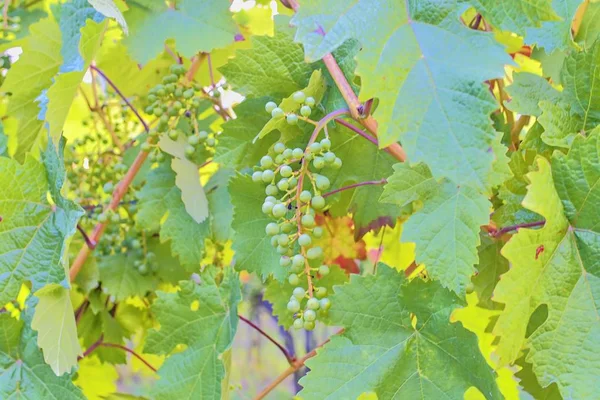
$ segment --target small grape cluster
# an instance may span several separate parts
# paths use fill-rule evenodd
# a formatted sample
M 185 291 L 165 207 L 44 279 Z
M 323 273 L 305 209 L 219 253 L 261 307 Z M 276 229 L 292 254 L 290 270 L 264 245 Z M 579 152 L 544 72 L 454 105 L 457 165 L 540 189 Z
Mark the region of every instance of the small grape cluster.
M 314 285 L 314 280 L 329 274 L 329 267 L 323 264 L 323 249 L 313 242 L 323 236 L 323 228 L 316 225 L 315 214 L 325 210 L 328 204 L 322 194 L 330 188 L 330 180 L 322 173 L 325 168 L 339 169 L 343 163 L 331 150 L 331 141 L 326 137 L 319 141 L 312 140 L 306 148 L 288 148 L 284 143 L 278 142 L 271 148 L 271 154 L 261 157 L 260 164 L 252 174 L 252 181 L 265 185 L 266 198 L 262 206 L 262 212 L 275 220 L 266 225 L 266 234 L 270 236 L 272 245 L 280 255 L 280 265 L 289 269 L 288 281 L 294 288 L 287 306 L 288 310 L 295 315 L 293 326 L 297 329 L 303 328 L 307 330 L 314 329 L 317 317 L 326 313 L 331 305 L 326 287 Z M 292 98 L 298 103 L 306 103 L 302 108 L 315 104 L 314 99 L 308 98 L 301 92 L 296 92 Z M 282 118 L 282 110 L 269 101 L 264 108 L 276 118 Z M 306 110 L 303 114 L 310 115 L 310 110 Z M 307 122 L 317 125 L 314 121 Z
M 6 24 L 2 23 L 0 29 L 3 29 L 2 30 L 5 35 L 8 33 L 15 33 L 15 34 L 21 31 L 21 17 L 19 16 L 9 16 L 11 15 L 7 16 L 7 20 Z
M 314 107 L 316 102 L 313 97 L 308 97 L 301 91 L 293 93 L 292 97 L 295 102 L 301 105 L 300 112 L 302 119 L 308 119 L 312 113 L 312 107 Z M 288 124 L 293 125 L 297 125 L 299 118 L 295 112 L 290 112 L 286 114 L 284 110 L 278 107 L 276 103 L 271 101 L 265 105 L 265 110 L 270 113 L 272 118 L 277 119 L 285 117 Z
M 216 144 L 216 135 L 211 132 L 200 130 L 198 126 L 198 117 L 203 100 L 199 94 L 204 95 L 202 86 L 196 83 L 192 83 L 184 78 L 186 71 L 185 67 L 179 64 L 175 64 L 170 67 L 170 74 L 164 76 L 161 83 L 150 89 L 147 98 L 149 104 L 144 111 L 159 118 L 157 126 L 150 131 L 148 139 L 142 146 L 142 150 L 149 151 L 154 147 L 154 151 L 149 156 L 150 160 L 160 162 L 165 157 L 154 143 L 161 135 L 166 135 L 172 140 L 176 142 L 181 135 L 187 136 L 187 143 L 184 150 L 185 156 L 189 159 L 193 159 L 197 151 L 203 149 L 212 153 Z M 185 129 L 178 123 L 181 116 L 191 119 L 189 123 L 182 126 L 190 126 L 192 129 Z

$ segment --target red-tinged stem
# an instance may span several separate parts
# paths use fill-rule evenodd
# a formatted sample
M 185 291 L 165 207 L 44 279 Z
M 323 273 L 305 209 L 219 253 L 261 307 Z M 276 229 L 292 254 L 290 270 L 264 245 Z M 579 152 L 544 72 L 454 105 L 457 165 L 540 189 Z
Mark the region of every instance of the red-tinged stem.
M 328 339 L 316 347 L 311 351 L 305 355 L 301 358 L 295 361 L 281 374 L 272 382 L 255 397 L 254 400 L 260 400 L 264 398 L 274 389 L 289 376 L 298 370 L 304 365 L 307 360 L 316 355 L 316 351 L 330 341 L 331 338 Z M 335 333 L 335 335 L 341 334 L 344 330 L 342 329 Z
M 509 232 L 524 228 L 540 227 L 544 225 L 546 221 L 535 221 L 537 222 L 523 223 L 505 227 L 498 230 L 493 230 L 489 232 L 490 236 L 495 237 L 499 237 Z
M 279 348 L 279 350 L 283 353 L 287 360 L 290 365 L 292 365 L 296 358 L 289 354 L 287 350 L 271 336 L 251 321 L 240 315 L 238 315 L 239 319 L 243 321 L 261 334 Z
M 211 57 L 210 53 L 208 53 L 207 56 L 207 64 L 209 72 L 210 80 L 212 89 L 213 87 L 214 89 L 216 85 L 215 84 L 212 66 Z
M 90 239 L 87 234 L 81 226 L 80 224 L 76 224 L 78 225 L 76 226 L 78 230 L 82 235 L 86 244 L 90 249 L 94 249 L 96 247 L 96 243 L 91 240 Z
M 335 119 L 335 122 L 353 131 L 359 135 L 366 139 L 375 145 L 378 146 L 378 140 L 361 129 L 346 121 L 342 119 Z
M 382 185 L 388 182 L 385 178 L 381 178 L 383 179 L 370 181 L 361 182 L 342 187 L 327 193 L 323 194 L 322 197 L 327 197 L 343 191 L 352 189 L 358 187 L 370 185 Z
M 95 66 L 91 64 L 90 68 L 95 71 L 105 79 L 105 80 L 115 91 L 124 101 L 127 105 L 134 113 L 143 125 L 146 132 L 149 132 L 149 126 L 141 116 L 137 110 L 114 83 L 104 74 L 104 72 L 99 69 Z
M 117 348 L 129 353 L 143 363 L 151 370 L 154 372 L 157 372 L 157 369 L 154 367 L 147 361 L 137 353 L 133 350 L 122 345 L 118 344 L 108 343 L 103 342 L 99 344 L 101 345 L 99 346 L 106 347 Z
M 87 348 L 83 355 L 79 357 L 79 359 L 84 358 L 90 354 L 98 347 L 102 344 L 103 340 L 103 335 L 101 335 L 97 341 Z

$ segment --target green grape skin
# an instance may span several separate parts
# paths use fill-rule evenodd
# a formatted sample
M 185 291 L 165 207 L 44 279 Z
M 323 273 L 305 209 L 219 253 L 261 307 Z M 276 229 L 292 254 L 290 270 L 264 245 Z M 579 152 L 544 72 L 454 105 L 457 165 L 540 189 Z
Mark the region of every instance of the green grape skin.
M 304 152 L 303 150 L 299 148 L 295 148 L 292 152 L 292 156 L 293 158 L 298 160 L 302 158 L 304 154 Z
M 277 218 L 281 218 L 286 215 L 287 211 L 287 207 L 283 204 L 276 204 L 273 208 L 272 212 L 274 217 Z
M 265 111 L 270 114 L 271 114 L 274 109 L 277 108 L 277 104 L 274 102 L 270 101 L 265 104 Z
M 288 235 L 284 234 L 282 234 L 278 236 L 278 241 L 279 245 L 283 246 L 287 246 L 289 243 L 289 239 Z
M 296 267 L 304 267 L 305 261 L 305 259 L 303 255 L 297 254 L 298 255 L 294 255 L 292 259 L 292 265 Z
M 145 142 L 141 144 L 140 149 L 141 151 L 148 152 L 151 148 L 151 147 L 150 143 L 146 142 Z
M 329 310 L 330 306 L 331 308 L 331 303 L 329 299 L 327 298 L 323 298 L 319 301 L 320 307 L 321 309 L 325 311 Z
M 306 97 L 306 96 L 303 91 L 298 91 L 294 93 L 292 97 L 293 99 L 296 103 L 301 103 L 305 101 Z
M 272 185 L 274 184 L 270 184 L 266 187 L 265 192 L 265 194 L 271 196 L 277 195 L 279 191 L 277 187 L 278 186 Z
M 327 289 L 324 287 L 317 287 L 315 291 L 315 293 L 316 297 L 321 298 L 323 298 L 327 296 Z
M 294 301 L 290 300 L 287 305 L 287 308 L 290 312 L 295 313 L 299 311 L 300 309 L 300 305 L 298 301 Z
M 261 171 L 256 171 L 252 174 L 252 178 L 253 182 L 262 182 L 262 178 L 263 174 Z
M 303 247 L 307 247 L 311 245 L 312 241 L 310 235 L 307 234 L 303 234 L 299 236 L 298 240 L 298 244 Z
M 326 138 L 325 138 L 321 140 L 320 143 L 321 146 L 324 151 L 328 151 L 331 147 L 331 143 L 330 139 Z
M 284 222 L 281 226 L 281 231 L 282 233 L 286 233 L 288 234 L 292 232 L 294 228 L 294 226 L 293 224 L 288 222 Z
M 206 139 L 206 145 L 210 147 L 214 147 L 216 143 L 216 140 L 214 138 L 210 137 Z
M 290 274 L 288 278 L 289 285 L 290 284 L 294 286 L 298 284 L 300 280 L 297 274 Z
M 193 89 L 188 89 L 183 92 L 183 97 L 186 99 L 191 99 L 194 95 L 195 93 Z
M 279 236 L 275 236 L 271 237 L 271 246 L 277 248 L 279 246 L 277 241 L 278 237 Z
M 141 247 L 141 243 L 136 239 L 135 239 L 131 241 L 131 245 L 132 249 L 140 249 Z
M 265 198 L 265 202 L 268 202 L 266 201 L 273 203 L 273 204 L 277 204 L 277 200 L 276 197 L 272 196 L 268 196 Z
M 293 173 L 293 171 L 291 167 L 287 165 L 283 165 L 280 169 L 279 172 L 281 176 L 285 178 L 289 178 Z
M 315 321 L 316 319 L 316 314 L 314 310 L 308 309 L 309 310 L 305 310 L 304 313 L 303 317 L 305 321 Z
M 272 222 L 268 224 L 267 225 L 265 229 L 267 235 L 272 236 L 279 234 L 279 225 L 275 223 Z
M 310 97 L 306 97 L 306 99 L 304 101 L 305 104 L 311 107 L 313 107 L 316 103 L 315 99 L 314 98 L 309 96 Z
M 266 155 L 261 158 L 260 163 L 261 167 L 265 168 L 269 168 L 273 166 L 273 160 L 270 156 Z
M 318 189 L 321 190 L 327 190 L 330 186 L 330 182 L 328 178 L 322 175 L 317 175 L 315 178 L 315 183 Z
M 324 161 L 329 164 L 335 162 L 336 157 L 334 153 L 330 151 L 329 151 L 323 155 Z
M 138 267 L 138 271 L 141 275 L 145 275 L 149 272 L 147 264 L 142 264 Z
M 194 155 L 195 151 L 196 150 L 194 146 L 187 144 L 189 145 L 186 145 L 184 150 L 185 156 L 189 158 L 190 157 Z
M 300 114 L 305 117 L 309 117 L 311 115 L 312 111 L 313 110 L 309 107 L 311 106 L 303 105 L 300 110 Z
M 305 190 L 301 192 L 299 197 L 300 201 L 304 203 L 308 203 L 311 201 L 312 195 L 310 192 Z
M 287 179 L 282 179 L 278 182 L 277 187 L 278 189 L 283 192 L 287 191 L 289 187 L 289 184 Z
M 282 154 L 286 149 L 285 145 L 283 143 L 279 142 L 278 142 L 274 145 L 273 149 L 276 154 Z
M 325 199 L 321 196 L 314 196 L 311 200 L 311 207 L 314 209 L 318 211 L 323 209 L 325 207 L 326 203 Z
M 200 131 L 198 134 L 199 139 L 202 141 L 206 140 L 208 137 L 208 132 L 204 131 Z
M 313 321 L 304 321 L 303 323 L 303 327 L 306 331 L 310 331 L 314 330 L 315 326 L 315 322 Z
M 315 225 L 315 221 L 313 216 L 309 214 L 307 214 L 301 217 L 301 225 L 307 228 L 313 228 Z
M 287 150 L 286 148 L 282 154 L 282 156 L 283 156 L 285 160 L 290 160 L 293 156 L 293 150 L 288 148 Z
M 300 318 L 296 318 L 293 323 L 293 327 L 297 330 L 303 328 L 303 324 L 304 324 L 303 320 Z
M 285 255 L 289 249 L 285 246 L 278 245 L 277 248 L 277 250 L 278 254 L 283 255 Z
M 296 177 L 294 176 L 293 176 L 288 179 L 289 185 L 289 186 L 294 187 L 297 185 L 298 181 Z
M 168 134 L 168 135 L 170 139 L 175 141 L 177 140 L 179 136 L 179 132 L 176 130 L 170 130 Z
M 100 223 L 104 223 L 108 221 L 108 216 L 106 214 L 102 213 L 97 217 L 97 221 Z
M 319 300 L 313 297 L 309 299 L 308 298 L 307 305 L 308 309 L 313 310 L 318 310 L 320 306 L 319 304 Z
M 108 182 L 103 185 L 103 191 L 108 194 L 112 193 L 114 189 L 114 185 L 110 182 Z
M 305 294 L 306 296 L 306 291 L 301 287 L 296 287 L 293 291 L 293 297 L 295 297 L 299 301 L 304 298 Z
M 274 207 L 274 203 L 270 202 L 264 202 L 262 206 L 262 211 L 263 213 L 268 215 L 271 214 Z
M 315 157 L 312 162 L 313 167 L 318 170 L 322 169 L 325 165 L 325 160 L 322 158 L 324 157 Z
M 112 223 L 116 223 L 120 222 L 120 218 L 121 219 L 119 214 L 117 213 L 116 213 L 111 216 L 111 221 Z
M 281 256 L 280 259 L 280 266 L 283 267 L 287 267 L 291 265 L 291 259 L 287 256 Z
M 277 154 L 274 161 L 275 161 L 275 164 L 279 165 L 283 164 L 285 160 L 282 154 Z
M 194 134 L 188 137 L 188 144 L 195 146 L 199 144 L 200 140 L 199 136 Z
M 330 272 L 330 268 L 326 265 L 321 265 L 318 271 L 321 276 L 327 276 Z
M 336 158 L 332 164 L 333 168 L 338 169 L 342 167 L 342 160 L 340 158 Z
M 277 119 L 282 118 L 285 114 L 283 110 L 281 108 L 277 107 L 278 108 L 273 109 L 271 113 L 272 118 Z
M 292 113 L 291 113 L 287 115 L 286 120 L 288 124 L 292 125 L 296 125 L 298 122 L 298 117 L 296 114 Z
M 314 260 L 319 258 L 322 257 L 323 253 L 321 247 L 315 247 L 308 249 L 306 253 L 306 257 L 310 260 Z
M 311 144 L 309 148 L 311 152 L 311 153 L 316 154 L 320 152 L 321 151 L 321 147 L 320 143 L 316 142 L 315 142 Z
M 262 172 L 262 180 L 265 184 L 266 183 L 272 182 L 275 176 L 274 172 L 272 170 L 268 169 Z

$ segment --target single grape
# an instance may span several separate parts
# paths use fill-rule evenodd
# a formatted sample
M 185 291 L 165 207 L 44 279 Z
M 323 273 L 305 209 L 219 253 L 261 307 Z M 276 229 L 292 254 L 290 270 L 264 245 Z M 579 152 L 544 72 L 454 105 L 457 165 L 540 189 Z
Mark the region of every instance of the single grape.
M 327 298 L 323 298 L 319 301 L 320 307 L 321 309 L 325 311 L 326 311 L 331 307 L 331 303 L 329 299 Z
M 297 185 L 298 181 L 296 177 L 294 176 L 293 176 L 289 178 L 288 181 L 290 187 L 295 187 Z
M 273 204 L 277 204 L 278 201 L 277 201 L 276 197 L 272 196 L 268 196 L 265 198 L 265 202 L 272 202 Z
M 264 202 L 262 206 L 262 211 L 263 213 L 268 215 L 271 214 L 274 207 L 274 203 L 270 202 Z
M 193 97 L 194 95 L 195 94 L 193 89 L 189 89 L 183 92 L 183 96 L 185 99 L 189 99 Z
M 151 147 L 150 143 L 146 142 L 143 142 L 140 147 L 141 151 L 148 152 L 151 148 Z
M 310 150 L 313 155 L 319 153 L 321 150 L 321 146 L 319 142 L 315 142 L 311 144 L 309 148 Z
M 273 150 L 278 154 L 282 154 L 285 150 L 286 148 L 284 144 L 280 142 L 278 142 L 274 145 Z
M 255 171 L 252 175 L 252 178 L 253 182 L 262 182 L 262 180 L 263 172 L 259 171 Z
M 175 141 L 177 140 L 179 136 L 179 132 L 176 130 L 170 130 L 168 134 L 168 135 L 170 139 Z
M 327 190 L 330 186 L 330 182 L 328 178 L 322 175 L 316 175 L 315 179 L 315 183 L 318 189 L 321 190 Z
M 273 207 L 272 212 L 274 217 L 276 218 L 280 218 L 284 216 L 287 212 L 287 207 L 283 204 L 277 204 Z
M 110 182 L 108 182 L 103 185 L 103 191 L 108 194 L 112 193 L 114 189 L 114 185 Z
M 313 297 L 307 301 L 307 307 L 311 310 L 318 310 L 320 305 L 319 304 L 319 300 Z
M 292 152 L 292 157 L 297 160 L 298 160 L 302 158 L 304 154 L 304 151 L 300 148 L 295 148 Z
M 275 164 L 280 165 L 284 163 L 285 159 L 282 154 L 277 154 L 274 160 Z
M 204 131 L 200 131 L 198 134 L 198 136 L 201 142 L 202 141 L 203 141 L 207 139 L 208 137 L 208 132 Z
M 301 202 L 306 203 L 310 202 L 310 201 L 312 197 L 311 192 L 306 190 L 301 192 L 299 197 Z
M 280 259 L 280 266 L 283 267 L 288 267 L 290 264 L 291 266 L 291 259 L 287 256 L 281 256 Z
M 303 328 L 308 331 L 312 331 L 315 327 L 315 322 L 313 321 L 304 321 L 303 324 Z
M 293 171 L 291 167 L 287 165 L 285 165 L 280 168 L 279 172 L 282 177 L 286 178 L 290 177 L 293 173 Z
M 265 229 L 267 235 L 272 236 L 277 235 L 279 232 L 279 225 L 273 222 L 272 222 L 268 224 L 267 225 Z
M 314 106 L 316 102 L 314 98 L 312 97 L 307 97 L 304 101 L 305 104 L 311 107 L 313 107 Z
M 283 255 L 285 255 L 289 249 L 285 246 L 278 245 L 277 248 L 277 250 L 278 254 Z
M 292 285 L 294 286 L 298 284 L 300 280 L 298 276 L 299 275 L 294 274 L 290 274 L 288 278 L 288 282 Z
M 301 225 L 307 228 L 311 228 L 315 226 L 315 221 L 314 216 L 310 215 L 311 214 L 306 214 L 301 217 Z
M 317 210 L 321 210 L 325 207 L 326 203 L 325 199 L 321 196 L 316 196 L 311 199 L 311 205 L 313 209 Z
M 293 327 L 297 330 L 301 329 L 302 328 L 304 323 L 302 319 L 300 318 L 296 318 L 293 323 Z
M 278 119 L 283 117 L 285 114 L 283 110 L 281 108 L 277 107 L 278 108 L 273 109 L 271 113 L 272 118 Z
M 282 154 L 284 158 L 284 159 L 289 160 L 293 157 L 293 153 L 292 149 L 288 149 L 290 148 L 287 149 L 286 148 Z
M 293 256 L 292 261 L 292 265 L 296 267 L 304 267 L 305 262 L 305 258 L 301 254 L 297 254 Z
M 212 137 L 210 137 L 206 139 L 206 145 L 210 147 L 214 147 L 216 143 L 216 139 Z
M 321 276 L 325 276 L 329 274 L 330 270 L 328 266 L 326 265 L 321 265 L 318 271 Z
M 333 168 L 338 169 L 342 167 L 342 160 L 340 158 L 336 158 L 332 164 Z
M 271 196 L 277 195 L 279 191 L 277 187 L 278 186 L 272 185 L 274 184 L 269 184 L 265 189 L 265 194 Z
M 328 151 L 331 147 L 331 141 L 327 138 L 325 138 L 321 140 L 320 143 L 321 146 L 324 151 Z
M 471 282 L 469 282 L 466 287 L 466 289 L 465 289 L 467 294 L 469 294 L 473 293 L 474 289 L 474 284 Z
M 191 145 L 187 144 L 189 145 L 186 145 L 184 150 L 185 156 L 189 158 L 190 157 L 194 155 L 195 151 L 195 147 Z
M 294 93 L 292 97 L 295 102 L 300 103 L 304 102 L 306 98 L 306 96 L 303 91 L 298 91 Z
M 284 222 L 281 226 L 281 232 L 284 233 L 291 233 L 294 228 L 294 226 L 293 224 L 288 222 Z
M 286 120 L 288 124 L 292 125 L 296 125 L 298 122 L 298 117 L 296 114 L 292 113 L 291 113 L 287 115 Z
M 314 310 L 310 309 L 306 310 L 305 309 L 303 317 L 305 321 L 315 321 L 316 317 L 316 314 Z
M 277 104 L 274 102 L 271 101 L 266 103 L 265 108 L 266 112 L 270 114 L 276 107 L 277 109 Z
M 289 184 L 287 179 L 281 179 L 277 184 L 277 187 L 280 191 L 284 192 L 288 190 Z
M 323 287 L 317 287 L 315 291 L 315 293 L 316 297 L 321 298 L 327 296 L 327 288 Z
M 138 270 L 138 271 L 141 275 L 145 275 L 149 272 L 147 264 L 142 264 L 137 268 Z
M 279 236 L 273 236 L 271 239 L 271 243 L 272 247 L 278 248 L 277 247 L 279 246 L 277 241 L 278 237 Z
M 284 234 L 282 234 L 278 236 L 278 244 L 282 246 L 287 246 L 289 243 L 289 239 L 288 235 Z
M 319 258 L 322 257 L 323 253 L 322 248 L 320 247 L 314 247 L 309 249 L 308 249 L 306 253 L 306 257 L 310 260 L 314 260 Z
M 139 249 L 141 248 L 141 244 L 139 240 L 135 239 L 134 238 L 131 242 L 131 245 L 132 249 Z
M 260 163 L 263 168 L 270 168 L 272 165 L 273 167 L 273 160 L 270 156 L 266 155 L 261 158 Z
M 262 172 L 262 180 L 265 184 L 266 183 L 272 182 L 275 176 L 274 172 L 272 170 L 268 169 Z
M 300 309 L 300 304 L 298 301 L 290 300 L 287 305 L 287 308 L 290 312 L 295 313 L 299 311 Z
M 301 115 L 305 117 L 309 117 L 311 114 L 312 110 L 309 106 L 305 105 L 301 107 L 300 111 Z
M 326 163 L 330 164 L 334 162 L 335 162 L 336 157 L 334 153 L 330 151 L 326 152 L 323 157 Z
M 199 136 L 195 134 L 188 137 L 188 144 L 192 146 L 194 146 L 198 145 L 200 141 Z
M 311 245 L 312 241 L 310 235 L 307 234 L 303 234 L 299 236 L 298 240 L 298 244 L 303 247 L 307 247 Z
M 297 299 L 299 300 L 303 299 L 306 293 L 306 291 L 301 287 L 296 287 L 293 291 L 293 296 Z
M 314 167 L 315 168 L 319 170 L 323 168 L 325 165 L 325 161 L 323 157 L 315 157 L 312 163 Z

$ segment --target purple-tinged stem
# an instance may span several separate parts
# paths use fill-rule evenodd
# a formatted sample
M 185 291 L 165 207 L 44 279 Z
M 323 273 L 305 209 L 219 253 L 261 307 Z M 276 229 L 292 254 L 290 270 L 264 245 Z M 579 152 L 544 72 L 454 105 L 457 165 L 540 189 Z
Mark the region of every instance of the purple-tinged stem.
M 544 225 L 546 221 L 536 221 L 534 222 L 518 224 L 510 226 L 505 227 L 498 230 L 492 231 L 489 232 L 490 236 L 495 237 L 499 237 L 509 232 L 523 228 L 525 228 L 540 227 Z
M 323 194 L 322 197 L 328 197 L 342 191 L 349 190 L 358 187 L 370 185 L 382 185 L 388 182 L 385 178 L 381 178 L 383 179 L 370 181 L 361 182 L 342 187 L 327 193 Z

